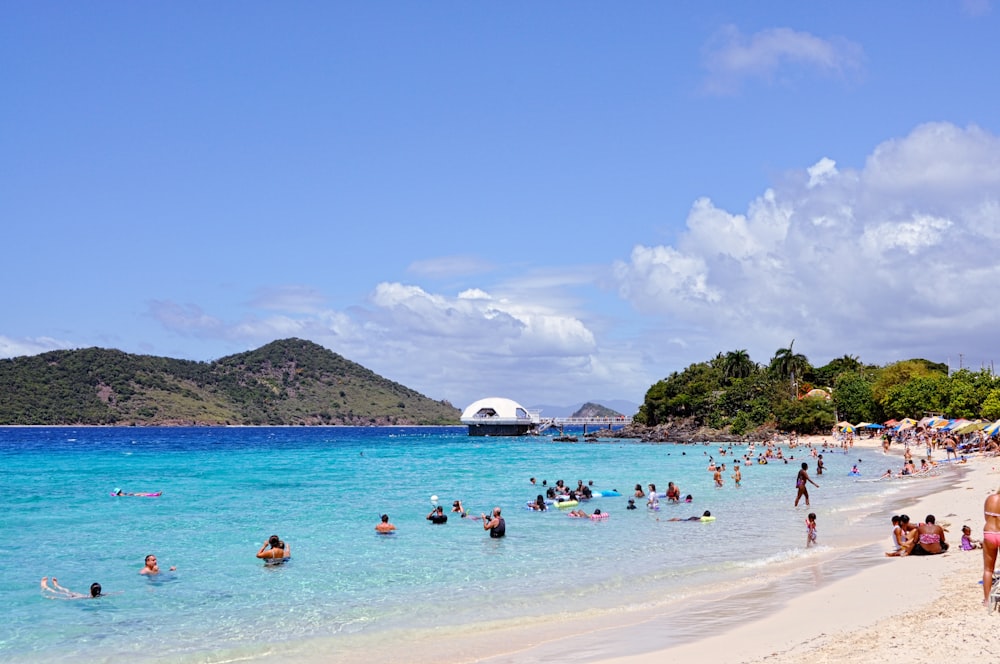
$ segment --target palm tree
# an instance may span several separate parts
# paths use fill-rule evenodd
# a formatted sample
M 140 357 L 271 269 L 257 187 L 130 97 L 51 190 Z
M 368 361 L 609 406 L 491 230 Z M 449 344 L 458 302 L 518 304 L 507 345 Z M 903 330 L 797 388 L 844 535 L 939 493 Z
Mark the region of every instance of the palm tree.
M 797 396 L 797 377 L 805 373 L 809 368 L 809 363 L 807 358 L 803 355 L 794 353 L 794 338 L 788 348 L 778 349 L 771 361 L 770 368 L 781 377 L 788 377 L 790 380 L 792 399 Z
M 756 368 L 756 364 L 751 359 L 746 349 L 740 349 L 727 352 L 722 358 L 721 367 L 725 376 L 730 379 L 745 378 L 753 374 Z

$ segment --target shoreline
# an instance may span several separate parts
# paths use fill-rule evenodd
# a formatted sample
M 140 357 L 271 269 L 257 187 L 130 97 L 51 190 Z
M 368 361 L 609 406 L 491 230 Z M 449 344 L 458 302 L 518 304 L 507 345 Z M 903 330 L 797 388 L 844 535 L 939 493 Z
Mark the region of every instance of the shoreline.
M 814 663 L 882 660 L 907 656 L 911 661 L 926 662 L 1000 656 L 1000 617 L 988 614 L 981 604 L 982 551 L 962 551 L 959 545 L 962 525 L 970 525 L 974 539 L 982 538 L 982 502 L 1000 486 L 1000 458 L 970 457 L 966 473 L 951 487 L 922 496 L 904 511 L 921 522 L 926 514 L 936 514 L 939 524 L 946 525 L 950 550 L 942 555 L 891 558 L 787 601 L 768 616 L 692 642 L 639 654 L 595 660 L 608 664 L 642 664 L 669 659 L 682 662 L 699 661 L 711 652 L 712 661 L 745 664 L 796 664 L 807 660 Z
M 884 533 L 830 549 L 814 558 L 794 561 L 776 571 L 756 572 L 747 580 L 651 607 L 622 606 L 620 610 L 591 615 L 556 615 L 540 624 L 498 624 L 483 626 L 475 634 L 460 626 L 443 625 L 431 634 L 400 634 L 399 646 L 376 639 L 337 653 L 334 643 L 277 644 L 249 659 L 268 661 L 297 656 L 315 662 L 336 653 L 338 661 L 398 661 L 399 656 L 413 662 L 546 662 L 564 658 L 608 664 L 643 664 L 668 658 L 682 662 L 704 660 L 746 663 L 820 661 L 866 661 L 877 654 L 843 651 L 846 637 L 863 638 L 867 650 L 880 634 L 890 633 L 889 649 L 902 645 L 890 624 L 906 618 L 918 627 L 906 630 L 905 640 L 921 642 L 921 617 L 950 589 L 960 612 L 980 621 L 983 629 L 997 626 L 981 607 L 981 552 L 961 550 L 958 544 L 964 523 L 981 535 L 983 500 L 1000 484 L 1000 459 L 971 458 L 959 473 L 942 485 L 914 484 L 931 492 L 918 497 L 907 491 L 897 499 L 916 522 L 933 512 L 947 529 L 951 550 L 941 556 L 886 558 L 890 528 L 886 512 Z M 965 581 L 960 591 L 937 582 L 946 577 Z M 855 448 L 880 448 L 879 439 L 855 441 Z M 892 448 L 888 458 L 894 468 L 902 459 L 902 448 Z M 819 449 L 831 441 L 827 436 L 808 439 Z M 699 630 L 699 615 L 714 631 L 703 635 Z

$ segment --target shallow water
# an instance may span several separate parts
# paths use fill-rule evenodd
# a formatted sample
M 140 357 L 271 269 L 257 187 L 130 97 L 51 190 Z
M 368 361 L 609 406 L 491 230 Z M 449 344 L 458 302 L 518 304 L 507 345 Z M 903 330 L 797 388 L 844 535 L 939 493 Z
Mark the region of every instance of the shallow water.
M 441 625 L 513 624 L 536 617 L 576 611 L 592 615 L 627 607 L 652 606 L 690 595 L 706 586 L 764 573 L 883 533 L 888 543 L 888 511 L 915 483 L 856 482 L 847 472 L 859 460 L 866 476 L 890 466 L 878 451 L 825 452 L 827 471 L 810 490 L 819 525 L 820 548 L 805 550 L 805 507 L 793 508 L 795 474 L 807 451 L 794 449 L 795 461 L 743 467 L 743 487 L 733 487 L 729 457 L 724 488 L 716 489 L 706 468 L 709 454 L 719 459 L 719 446 L 656 445 L 614 440 L 595 443 L 554 443 L 548 438 L 469 438 L 463 428 L 331 428 L 2 428 L 0 432 L 2 531 L 12 538 L 0 559 L 0 596 L 10 610 L 0 629 L 0 659 L 146 660 L 214 657 L 211 653 L 266 651 L 267 645 L 321 639 L 334 650 L 399 630 L 432 630 Z M 523 506 L 542 490 L 529 484 L 532 475 L 538 480 L 593 481 L 596 489 L 619 489 L 623 497 L 593 499 L 583 509 L 610 512 L 606 521 L 569 519 L 564 512 L 533 513 Z M 509 528 L 507 538 L 491 541 L 478 522 L 456 517 L 440 527 L 425 521 L 434 494 L 447 509 L 458 498 L 475 514 L 501 505 Z M 695 498 L 691 504 L 624 510 L 633 485 L 655 482 L 661 492 L 669 479 Z M 99 600 L 58 601 L 41 598 L 37 582 L 45 574 L 82 593 L 96 580 L 112 595 Z M 272 532 L 290 544 L 293 560 L 282 566 L 265 567 L 253 555 Z M 156 553 L 162 567 L 177 565 L 178 571 L 152 580 L 137 574 L 147 553 Z M 383 511 L 400 529 L 392 536 L 377 536 L 372 528 Z M 119 498 L 108 495 L 119 486 L 126 491 L 164 491 L 160 498 Z M 668 522 L 669 518 L 699 515 L 706 509 L 718 517 L 713 523 Z

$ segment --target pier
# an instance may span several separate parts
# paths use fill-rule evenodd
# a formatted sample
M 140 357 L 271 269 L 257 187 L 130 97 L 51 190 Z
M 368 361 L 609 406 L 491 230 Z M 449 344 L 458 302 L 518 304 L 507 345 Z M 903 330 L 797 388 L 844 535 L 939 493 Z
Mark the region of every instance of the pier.
M 607 417 L 564 417 L 540 418 L 539 425 L 537 431 L 540 433 L 550 428 L 557 428 L 561 431 L 567 426 L 582 426 L 584 435 L 586 435 L 588 426 L 594 426 L 599 428 L 612 430 L 617 426 L 621 428 L 632 423 L 633 419 L 631 416 L 611 416 Z

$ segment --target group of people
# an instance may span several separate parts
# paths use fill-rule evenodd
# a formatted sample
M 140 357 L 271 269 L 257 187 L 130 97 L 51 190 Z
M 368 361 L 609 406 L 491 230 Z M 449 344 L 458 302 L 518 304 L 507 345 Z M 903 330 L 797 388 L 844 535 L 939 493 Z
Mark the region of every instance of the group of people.
M 489 532 L 490 538 L 503 538 L 506 533 L 506 526 L 505 519 L 501 516 L 502 512 L 501 507 L 494 507 L 489 516 L 484 513 L 480 515 L 484 530 Z M 448 515 L 444 514 L 443 507 L 438 505 L 434 507 L 425 519 L 438 526 L 447 523 Z M 379 534 L 390 534 L 396 531 L 396 526 L 390 522 L 388 514 L 381 514 L 379 523 L 375 525 L 375 531 Z M 462 518 L 477 518 L 468 516 L 460 501 L 456 499 L 453 503 L 452 512 L 460 514 Z
M 103 591 L 102 585 L 97 582 L 92 583 L 89 589 L 89 593 L 79 593 L 71 590 L 59 584 L 56 577 L 46 577 L 41 578 L 40 587 L 42 595 L 51 599 L 94 599 L 107 596 Z M 139 574 L 145 576 L 155 576 L 161 573 L 156 555 L 150 554 L 145 557 L 143 567 L 139 569 Z M 170 566 L 169 571 L 176 571 L 176 566 Z M 258 558 L 262 557 L 258 552 Z
M 946 552 L 949 548 L 949 544 L 946 540 L 946 530 L 940 525 L 936 524 L 935 516 L 931 514 L 927 515 L 923 523 L 913 524 L 906 513 L 890 518 L 893 525 L 892 538 L 892 550 L 885 554 L 889 557 L 900 557 L 912 555 L 936 555 Z

